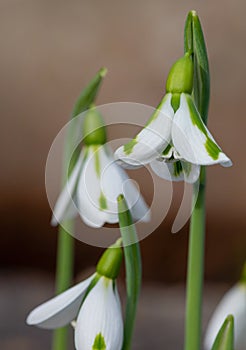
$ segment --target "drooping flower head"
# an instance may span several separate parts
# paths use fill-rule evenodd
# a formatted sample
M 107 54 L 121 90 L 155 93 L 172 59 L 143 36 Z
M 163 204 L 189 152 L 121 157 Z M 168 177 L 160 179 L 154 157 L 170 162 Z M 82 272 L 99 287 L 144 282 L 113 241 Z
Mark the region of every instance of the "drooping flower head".
M 154 172 L 161 177 L 170 180 L 177 181 L 184 180 L 193 184 L 199 177 L 201 165 L 210 165 L 219 163 L 224 166 L 229 166 L 232 164 L 229 158 L 223 153 L 204 123 L 197 109 L 192 97 L 193 83 L 193 63 L 189 52 L 182 56 L 172 67 L 169 73 L 166 84 L 166 93 L 162 100 L 142 131 L 132 140 L 123 146 L 117 149 L 115 156 L 119 161 L 123 167 L 130 168 L 150 164 Z
M 149 210 L 144 200 L 135 185 L 131 182 L 126 173 L 121 167 L 116 164 L 110 149 L 106 144 L 106 129 L 102 117 L 95 107 L 92 107 L 85 116 L 83 124 L 83 141 L 84 145 L 80 155 L 68 180 L 56 203 L 53 213 L 52 224 L 55 225 L 63 220 L 71 218 L 79 214 L 85 223 L 92 227 L 100 227 L 107 223 L 118 223 L 117 198 L 120 193 L 124 193 L 125 197 L 133 216 L 134 220 L 138 220 L 149 221 Z
M 121 240 L 117 240 L 116 244 L 107 249 L 99 261 L 96 269 L 96 273 L 84 281 L 78 284 L 52 299 L 39 306 L 32 311 L 27 318 L 27 323 L 41 328 L 52 329 L 62 327 L 72 322 L 74 326 L 75 336 L 75 344 L 76 350 L 89 350 L 96 349 L 121 350 L 123 339 L 123 324 L 120 301 L 117 289 L 116 280 L 120 269 L 122 258 Z

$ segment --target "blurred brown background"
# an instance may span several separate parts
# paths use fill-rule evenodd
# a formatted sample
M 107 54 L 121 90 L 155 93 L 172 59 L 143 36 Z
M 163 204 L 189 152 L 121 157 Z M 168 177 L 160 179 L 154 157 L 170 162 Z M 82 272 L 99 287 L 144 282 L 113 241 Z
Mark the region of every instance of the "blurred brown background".
M 208 47 L 211 75 L 211 99 L 209 119 L 209 127 L 224 150 L 233 159 L 234 167 L 227 169 L 217 166 L 208 169 L 206 269 L 206 281 L 226 283 L 207 293 L 206 312 L 210 312 L 220 293 L 237 280 L 246 255 L 245 216 L 245 163 L 244 159 L 245 139 L 245 96 L 246 48 L 245 43 L 246 29 L 245 14 L 246 6 L 244 1 L 177 1 L 165 0 L 143 1 L 56 0 L 0 0 L 0 36 L 1 48 L 0 63 L 1 85 L 1 169 L 0 178 L 1 196 L 0 200 L 2 232 L 0 262 L 0 333 L 2 350 L 19 349 L 43 349 L 49 341 L 49 333 L 24 327 L 24 320 L 27 312 L 35 305 L 52 295 L 55 263 L 56 229 L 52 229 L 49 224 L 51 213 L 45 191 L 44 175 L 46 158 L 53 139 L 67 121 L 74 102 L 81 90 L 101 66 L 106 66 L 109 71 L 99 95 L 98 104 L 123 101 L 143 103 L 152 106 L 157 105 L 164 91 L 165 78 L 173 61 L 183 54 L 183 28 L 186 15 L 189 10 L 196 9 L 201 19 Z M 177 236 L 170 233 L 171 225 L 179 204 L 173 204 L 167 218 L 155 232 L 142 242 L 145 291 L 140 309 L 138 335 L 149 334 L 143 343 L 136 341 L 135 348 L 148 348 L 156 338 L 155 348 L 160 348 L 162 343 L 169 344 L 169 350 L 180 348 L 182 343 L 183 301 L 184 296 L 182 284 L 185 280 L 187 245 L 187 225 Z M 102 250 L 77 242 L 76 247 L 76 272 L 94 265 Z M 159 300 L 165 311 L 168 307 L 162 297 L 165 293 L 177 307 L 177 317 L 172 309 L 163 316 L 157 316 L 159 307 L 147 309 L 150 300 Z M 174 327 L 178 324 L 180 339 L 168 332 L 161 339 L 154 325 L 172 324 L 172 317 Z M 175 187 L 175 196 L 179 198 L 183 187 L 179 185 Z M 149 320 L 155 324 L 149 329 Z M 149 193 L 143 186 L 143 193 Z

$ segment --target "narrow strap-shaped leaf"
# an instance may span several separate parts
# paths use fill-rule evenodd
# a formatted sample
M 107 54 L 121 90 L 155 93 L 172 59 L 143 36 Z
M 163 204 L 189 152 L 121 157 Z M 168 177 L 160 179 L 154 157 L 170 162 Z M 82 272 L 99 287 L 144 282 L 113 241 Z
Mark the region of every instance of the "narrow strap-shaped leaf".
M 210 80 L 208 59 L 206 46 L 202 29 L 200 21 L 195 11 L 192 11 L 188 14 L 185 25 L 184 38 L 184 46 L 185 52 L 193 52 L 194 70 L 194 78 L 193 93 L 195 102 L 198 109 L 205 123 L 207 122 L 208 110 L 210 94 Z
M 193 24 L 192 26 L 193 18 L 193 11 L 190 11 L 187 16 L 184 29 L 184 51 L 185 53 L 188 52 L 192 53 L 193 51 L 193 32 L 192 34 L 193 28 L 192 30 Z
M 85 88 L 84 88 L 76 102 L 70 119 L 73 119 L 80 114 L 87 110 L 94 102 L 97 95 L 103 78 L 107 72 L 107 68 L 101 68 L 95 76 Z M 76 128 L 80 127 L 79 123 L 75 122 L 69 123 L 69 127 L 65 145 L 64 156 L 64 167 L 65 171 L 64 172 L 65 178 L 63 179 L 63 183 L 71 173 L 74 167 L 78 157 L 80 153 L 80 147 L 77 147 L 74 152 L 76 141 L 74 136 L 77 132 Z M 69 169 L 66 175 L 66 169 L 70 168 Z M 82 129 L 81 132 L 82 135 Z
M 131 342 L 133 333 L 138 301 L 141 285 L 141 278 L 142 274 L 141 259 L 140 249 L 138 241 L 138 238 L 131 214 L 128 208 L 124 198 L 121 194 L 118 198 L 118 210 L 120 230 L 121 232 L 124 250 L 126 273 L 126 279 L 127 297 L 125 319 L 124 334 L 124 338 L 122 350 L 130 350 L 131 346 Z
M 194 185 L 194 195 L 199 185 L 198 196 L 194 196 L 195 203 L 193 204 L 194 208 L 192 213 L 190 225 L 189 242 L 188 255 L 186 305 L 185 340 L 185 350 L 201 350 L 202 310 L 202 300 L 203 286 L 204 264 L 205 234 L 205 217 L 206 213 L 205 202 L 205 195 L 206 171 L 205 167 L 201 167 L 199 182 Z M 194 100 L 200 114 L 206 124 L 207 120 L 209 103 L 210 87 L 209 67 L 206 47 L 200 21 L 195 11 L 190 11 L 186 20 L 184 34 L 184 51 L 192 53 L 192 57 L 194 65 L 194 71 L 193 94 Z
M 234 350 L 234 319 L 232 315 L 229 315 L 224 322 L 219 331 L 216 337 L 215 341 L 211 350 Z
M 58 246 L 57 267 L 57 282 L 56 286 L 57 290 L 57 293 L 61 293 L 69 287 L 71 278 L 71 270 L 72 268 L 71 263 L 73 259 L 70 248 L 70 254 L 68 254 L 69 246 L 73 240 L 72 236 L 67 234 L 66 230 L 71 232 L 73 229 L 73 220 L 68 220 L 61 226 L 59 226 L 59 237 L 65 236 L 58 242 Z M 71 116 L 71 120 L 75 118 L 79 114 L 87 110 L 94 101 L 96 97 L 103 78 L 107 72 L 105 68 L 102 68 L 82 91 L 76 103 Z M 79 156 L 80 150 L 77 148 L 76 152 L 73 152 L 74 146 L 74 137 L 75 129 L 77 126 L 76 122 L 74 123 L 70 123 L 71 127 L 69 127 L 66 137 L 64 149 L 64 156 L 62 174 L 62 185 L 66 182 L 68 176 L 67 171 L 69 164 L 71 165 L 69 170 L 71 172 L 78 156 Z M 73 160 L 71 160 L 71 154 L 73 154 Z M 66 229 L 65 231 L 64 226 Z
M 70 287 L 73 274 L 74 252 L 74 240 L 70 233 L 73 232 L 74 226 L 73 220 L 68 220 L 59 226 L 58 234 L 57 253 L 56 276 L 56 292 L 58 294 Z M 85 88 L 79 97 L 72 112 L 71 119 L 73 119 L 79 114 L 87 110 L 94 101 L 96 97 L 103 78 L 106 73 L 106 69 L 102 68 Z M 73 153 L 75 144 L 74 141 L 74 136 L 78 124 L 76 123 L 70 123 L 65 142 L 62 176 L 62 186 L 65 183 L 75 164 L 80 152 L 79 146 Z M 68 341 L 68 327 L 64 327 L 54 331 L 52 350 L 66 350 Z M 73 156 L 71 160 L 71 155 Z

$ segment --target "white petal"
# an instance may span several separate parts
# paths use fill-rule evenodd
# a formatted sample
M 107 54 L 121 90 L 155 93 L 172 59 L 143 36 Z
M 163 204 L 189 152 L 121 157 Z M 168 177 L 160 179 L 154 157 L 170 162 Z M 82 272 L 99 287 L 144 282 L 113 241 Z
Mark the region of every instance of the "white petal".
M 124 194 L 129 207 L 131 209 L 134 220 L 140 220 L 147 221 L 149 218 L 149 209 L 144 201 L 135 185 L 129 180 L 129 178 L 123 169 L 116 164 L 110 151 L 104 146 L 89 149 L 89 153 L 85 161 L 79 181 L 77 189 L 77 198 L 79 211 L 81 216 L 85 223 L 93 227 L 101 227 L 105 222 L 110 223 L 118 223 L 118 207 L 117 198 L 120 194 Z M 95 162 L 97 162 L 97 171 L 95 167 Z
M 144 199 L 131 179 L 128 179 L 124 184 L 122 193 L 124 196 L 126 200 L 128 207 L 131 212 L 134 221 L 136 221 L 149 222 L 151 218 L 150 209 L 147 205 Z
M 171 138 L 171 130 L 172 120 L 174 113 L 171 104 L 171 94 L 167 94 L 163 99 L 148 123 L 136 137 L 126 145 L 121 147 L 116 150 L 115 155 L 116 159 L 120 159 L 120 164 L 124 163 L 128 164 L 132 167 L 138 167 L 147 164 L 152 160 L 157 157 L 165 148 L 169 142 Z
M 230 313 L 234 316 L 235 326 L 235 349 L 240 350 L 244 350 L 246 343 L 246 284 L 238 284 L 227 292 L 218 305 L 209 323 L 205 337 L 205 350 L 210 350 L 211 349 L 217 334 L 225 319 Z
M 116 164 L 112 154 L 110 150 L 103 146 L 100 150 L 100 159 L 102 168 L 100 181 L 100 185 L 101 193 L 104 197 L 106 201 L 106 205 L 104 209 L 105 216 L 108 223 L 118 223 L 118 209 L 117 198 L 122 192 L 122 188 L 124 180 L 121 175 L 121 168 Z
M 191 163 L 202 165 L 209 165 L 219 163 L 225 166 L 233 165 L 230 160 L 221 150 L 203 122 L 192 100 L 190 95 L 182 93 L 181 95 L 180 106 L 174 116 L 172 131 L 172 141 L 174 146 L 182 158 Z
M 75 166 L 68 180 L 58 198 L 54 208 L 51 223 L 54 226 L 63 221 L 67 219 L 71 218 L 75 216 L 77 212 L 77 209 L 73 202 L 73 198 L 75 188 L 78 180 L 79 174 L 80 173 L 83 161 L 83 153 L 81 153 Z
M 118 208 L 117 197 L 121 194 L 123 194 L 125 198 L 129 208 L 135 221 L 140 220 L 145 221 L 149 221 L 150 217 L 150 212 L 148 207 L 132 180 L 130 180 L 128 176 L 124 170 L 116 164 L 113 158 L 109 154 L 104 156 L 108 158 L 104 162 L 104 168 L 102 174 L 101 182 L 102 190 L 104 194 L 107 199 L 107 203 L 108 207 L 105 211 L 113 217 L 117 217 L 115 222 L 118 222 Z M 108 222 L 110 222 L 109 219 L 108 217 Z
M 185 181 L 188 183 L 192 183 L 196 182 L 199 177 L 200 173 L 200 167 L 199 165 L 195 165 L 187 162 L 179 161 L 163 161 L 155 160 L 151 162 L 151 167 L 154 172 L 160 177 L 167 180 L 172 181 Z
M 117 294 L 113 289 L 113 281 L 102 277 L 88 295 L 85 300 L 79 313 L 79 314 L 75 331 L 75 342 L 76 350 L 92 350 L 96 336 L 99 334 L 103 335 L 107 350 L 121 350 L 123 338 L 123 322 Z
M 183 168 L 184 178 L 185 182 L 192 184 L 196 182 L 198 179 L 200 175 L 200 165 L 198 165 L 182 161 L 181 160 L 182 170 Z
M 29 315 L 26 320 L 27 324 L 31 325 L 35 325 L 41 328 L 52 329 L 61 327 L 69 323 L 74 320 L 77 315 L 84 295 L 90 283 L 94 277 L 94 274 L 91 277 L 62 293 L 50 300 L 42 304 L 34 309 Z
M 101 189 L 100 182 L 100 178 L 102 169 L 102 165 L 101 156 L 103 146 L 94 147 L 90 146 L 88 149 L 88 154 L 86 158 L 78 184 L 77 189 L 77 193 L 78 209 L 81 217 L 86 224 L 92 227 L 99 227 L 103 226 L 106 221 L 106 215 L 103 210 L 102 204 L 105 200 Z

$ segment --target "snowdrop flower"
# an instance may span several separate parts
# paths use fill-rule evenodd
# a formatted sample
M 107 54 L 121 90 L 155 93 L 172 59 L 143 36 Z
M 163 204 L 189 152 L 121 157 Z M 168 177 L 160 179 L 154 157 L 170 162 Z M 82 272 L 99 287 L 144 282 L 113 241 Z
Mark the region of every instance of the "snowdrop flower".
M 75 344 L 76 350 L 89 350 L 96 349 L 121 350 L 123 339 L 123 323 L 120 303 L 116 283 L 116 279 L 119 273 L 122 259 L 121 239 L 105 251 L 97 266 L 97 272 L 87 279 L 34 309 L 27 318 L 27 324 L 36 326 L 47 329 L 55 329 L 66 325 L 71 322 L 74 326 L 75 336 Z
M 246 342 L 246 266 L 245 264 L 244 273 L 242 280 L 233 287 L 227 292 L 219 303 L 214 312 L 209 322 L 205 337 L 205 350 L 211 350 L 213 343 L 220 328 L 224 320 L 228 314 L 232 314 L 234 316 L 235 326 L 235 350 L 245 350 Z
M 104 124 L 101 116 L 95 108 L 91 108 L 86 114 L 83 126 L 84 144 L 79 158 L 66 184 L 57 201 L 53 212 L 52 225 L 55 225 L 64 220 L 74 217 L 78 213 L 86 224 L 92 227 L 100 227 L 106 223 L 118 223 L 117 199 L 118 195 L 123 193 L 130 209 L 134 220 L 149 221 L 149 209 L 138 190 L 121 167 L 117 165 L 110 150 L 106 144 L 106 133 Z
M 186 182 L 193 183 L 198 179 L 201 165 L 210 165 L 218 163 L 226 167 L 232 165 L 230 159 L 223 153 L 204 123 L 195 105 L 191 95 L 193 86 L 193 63 L 188 53 L 173 65 L 168 76 L 166 87 L 166 94 L 151 117 L 144 128 L 132 141 L 117 149 L 115 156 L 119 161 L 123 167 L 130 168 L 138 167 L 149 163 L 156 174 L 165 179 L 175 181 L 185 180 Z

